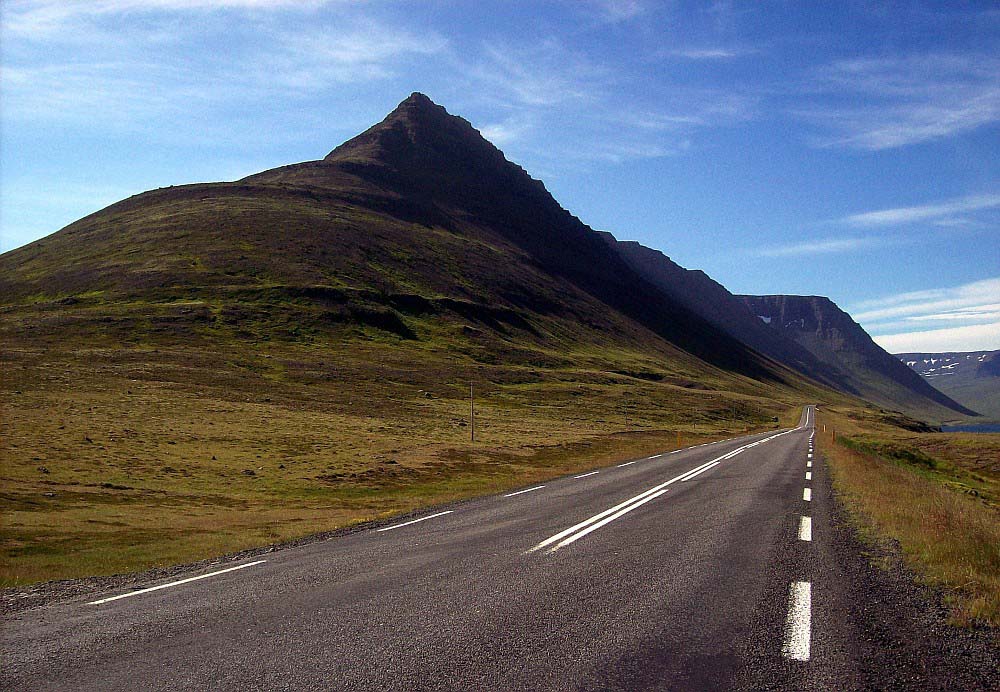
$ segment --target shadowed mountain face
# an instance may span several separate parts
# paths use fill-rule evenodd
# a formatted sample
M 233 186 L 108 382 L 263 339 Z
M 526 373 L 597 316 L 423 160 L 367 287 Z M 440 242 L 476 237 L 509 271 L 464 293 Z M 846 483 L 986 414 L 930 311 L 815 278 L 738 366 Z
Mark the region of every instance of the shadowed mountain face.
M 940 407 L 962 415 L 976 415 L 928 384 L 909 368 L 879 347 L 863 329 L 846 313 L 826 297 L 773 295 L 769 296 L 740 296 L 752 313 L 778 333 L 808 350 L 818 359 L 839 371 L 844 383 L 841 389 L 849 388 L 864 398 L 887 407 L 900 407 L 939 419 L 943 417 Z
M 806 303 L 793 302 L 793 297 L 775 297 L 771 300 L 735 296 L 703 272 L 682 268 L 661 252 L 630 241 L 618 241 L 609 233 L 601 233 L 605 241 L 640 275 L 676 301 L 692 310 L 707 321 L 764 355 L 806 376 L 844 393 L 869 398 L 885 406 L 904 409 L 937 418 L 951 414 L 941 407 L 954 408 L 934 392 L 929 391 L 890 363 L 885 354 L 852 319 L 828 300 L 818 298 Z M 780 328 L 782 317 L 772 318 L 772 313 L 788 316 L 786 311 L 807 308 L 807 312 L 791 317 L 789 329 Z M 802 330 L 796 325 L 808 325 Z
M 632 241 L 618 241 L 610 233 L 601 232 L 607 243 L 640 275 L 675 300 L 698 314 L 708 322 L 768 357 L 829 386 L 849 394 L 857 394 L 836 369 L 816 358 L 811 352 L 772 329 L 755 316 L 744 302 L 702 271 L 682 268 L 661 252 Z
M 382 122 L 335 149 L 323 161 L 286 167 L 247 178 L 244 182 L 299 184 L 333 188 L 341 187 L 346 176 L 355 176 L 388 198 L 413 204 L 426 223 L 441 223 L 453 230 L 468 223 L 513 246 L 545 273 L 565 281 L 679 347 L 716 366 L 756 378 L 773 379 L 782 377 L 741 342 L 715 327 L 684 304 L 664 294 L 637 273 L 617 253 L 609 252 L 602 237 L 561 207 L 543 185 L 507 159 L 464 119 L 449 114 L 422 94 L 412 94 Z

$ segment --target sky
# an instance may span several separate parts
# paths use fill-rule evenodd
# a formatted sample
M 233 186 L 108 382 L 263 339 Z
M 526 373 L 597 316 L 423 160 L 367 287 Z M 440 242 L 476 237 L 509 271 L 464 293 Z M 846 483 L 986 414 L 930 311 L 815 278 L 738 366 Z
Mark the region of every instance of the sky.
M 0 4 L 0 252 L 19 247 L 124 197 L 160 186 L 235 179 L 276 166 L 317 158 L 378 121 L 415 90 L 468 120 L 587 224 L 662 251 L 684 267 L 704 270 L 735 293 L 825 295 L 835 300 L 890 352 L 1000 349 L 1000 10 L 994 2 L 701 2 L 625 0 L 369 0 L 6 0 Z

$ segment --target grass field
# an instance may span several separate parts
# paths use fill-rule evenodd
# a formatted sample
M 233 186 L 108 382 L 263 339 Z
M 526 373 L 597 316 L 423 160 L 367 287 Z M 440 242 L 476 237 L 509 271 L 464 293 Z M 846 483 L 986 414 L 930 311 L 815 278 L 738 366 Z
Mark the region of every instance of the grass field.
M 490 364 L 431 351 L 402 341 L 352 340 L 349 351 L 328 342 L 324 345 L 271 342 L 222 353 L 179 345 L 6 348 L 3 352 L 2 471 L 2 584 L 8 586 L 52 579 L 123 572 L 193 560 L 285 540 L 456 499 L 508 489 L 558 475 L 675 447 L 735 433 L 793 423 L 799 411 L 792 401 L 718 390 L 665 376 L 658 381 L 638 376 L 650 368 L 634 353 L 575 354 L 547 365 Z M 476 398 L 476 441 L 470 441 L 469 382 Z M 609 363 L 642 372 L 631 375 L 608 371 Z
M 855 522 L 872 542 L 887 538 L 898 541 L 908 565 L 926 582 L 944 589 L 953 610 L 953 621 L 958 624 L 980 623 L 1000 627 L 1000 507 L 997 502 L 1000 489 L 1000 435 L 989 435 L 919 432 L 899 427 L 899 418 L 856 409 L 824 408 L 817 417 L 817 446 L 830 465 L 836 487 Z

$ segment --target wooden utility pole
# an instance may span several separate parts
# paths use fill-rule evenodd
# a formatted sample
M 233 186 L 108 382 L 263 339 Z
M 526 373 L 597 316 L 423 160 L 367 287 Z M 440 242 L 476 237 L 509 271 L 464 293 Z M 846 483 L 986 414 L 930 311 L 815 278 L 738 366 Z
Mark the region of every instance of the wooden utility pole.
M 470 429 L 471 441 L 474 442 L 475 440 L 475 412 L 474 403 L 473 388 L 473 384 L 474 383 L 470 382 Z

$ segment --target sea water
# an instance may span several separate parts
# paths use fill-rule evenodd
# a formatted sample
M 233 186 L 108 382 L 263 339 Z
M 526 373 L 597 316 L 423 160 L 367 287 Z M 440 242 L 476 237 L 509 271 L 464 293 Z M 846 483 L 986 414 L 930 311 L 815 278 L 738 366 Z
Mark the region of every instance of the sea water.
M 966 425 L 942 426 L 942 432 L 958 432 L 981 433 L 1000 433 L 1000 424 L 981 424 L 977 425 Z

